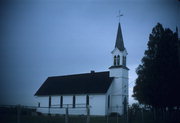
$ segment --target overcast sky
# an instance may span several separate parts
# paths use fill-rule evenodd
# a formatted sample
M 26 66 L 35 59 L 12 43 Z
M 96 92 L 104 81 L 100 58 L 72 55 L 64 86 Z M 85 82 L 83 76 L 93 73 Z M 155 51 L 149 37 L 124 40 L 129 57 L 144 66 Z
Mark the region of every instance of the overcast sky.
M 87 73 L 94 69 L 96 72 L 107 71 L 112 64 L 111 51 L 113 50 L 115 43 L 118 24 L 118 12 L 120 9 L 124 16 L 121 19 L 121 24 L 124 42 L 126 48 L 128 52 L 127 61 L 127 65 L 130 69 L 129 74 L 129 93 L 132 94 L 132 90 L 136 77 L 135 70 L 141 62 L 144 52 L 147 47 L 148 38 L 154 26 L 159 22 L 165 27 L 175 31 L 175 27 L 180 25 L 180 2 L 177 0 L 8 0 L 8 1 L 0 3 L 0 104 L 12 104 L 33 105 L 37 105 L 37 101 L 34 94 L 45 80 L 49 76 L 67 75 L 72 74 Z M 130 103 L 134 102 L 130 95 Z

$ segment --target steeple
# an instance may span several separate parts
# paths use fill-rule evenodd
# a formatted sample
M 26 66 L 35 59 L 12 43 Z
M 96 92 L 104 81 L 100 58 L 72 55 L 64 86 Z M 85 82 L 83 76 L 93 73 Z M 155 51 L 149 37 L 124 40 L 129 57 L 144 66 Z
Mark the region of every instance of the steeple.
M 121 26 L 119 22 L 118 28 L 116 40 L 115 48 L 117 48 L 121 51 L 124 51 L 125 49 L 122 35 Z
M 120 22 L 118 25 L 118 29 L 117 34 L 115 46 L 114 50 L 111 52 L 112 54 L 113 59 L 113 63 L 111 67 L 108 69 L 115 68 L 121 68 L 129 70 L 128 69 L 126 66 L 126 62 L 127 58 L 126 56 L 128 55 L 126 48 L 124 46 L 123 38 L 121 28 Z
M 108 107 L 108 114 L 113 113 L 115 112 L 121 115 L 122 114 L 124 114 L 126 109 L 127 109 L 126 105 L 128 105 L 126 99 L 128 99 L 128 70 L 129 70 L 126 64 L 127 58 L 128 53 L 127 52 L 126 47 L 125 49 L 124 45 L 121 28 L 120 22 L 118 25 L 118 28 L 116 40 L 115 47 L 111 53 L 112 55 L 112 65 L 113 66 L 109 67 L 109 77 L 113 77 L 113 80 L 109 89 L 107 93 L 107 100 L 109 100 L 109 102 L 107 106 Z M 127 104 L 124 104 L 125 103 Z M 115 107 L 117 108 L 114 108 Z

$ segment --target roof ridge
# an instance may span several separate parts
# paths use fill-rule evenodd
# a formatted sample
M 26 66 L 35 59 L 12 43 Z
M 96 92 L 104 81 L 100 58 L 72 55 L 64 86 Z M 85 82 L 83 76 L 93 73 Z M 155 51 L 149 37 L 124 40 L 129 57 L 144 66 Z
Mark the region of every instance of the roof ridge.
M 72 74 L 66 75 L 52 76 L 47 77 L 49 78 L 62 77 L 72 76 L 85 75 L 92 74 L 91 72 L 90 73 L 86 73 Z M 93 74 L 96 74 L 110 72 L 108 71 L 103 71 L 99 72 L 94 72 Z

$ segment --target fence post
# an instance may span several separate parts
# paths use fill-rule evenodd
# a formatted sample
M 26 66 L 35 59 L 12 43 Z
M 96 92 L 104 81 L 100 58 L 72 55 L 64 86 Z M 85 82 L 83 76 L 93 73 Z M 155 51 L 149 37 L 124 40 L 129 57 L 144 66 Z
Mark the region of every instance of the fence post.
M 86 123 L 90 123 L 90 112 L 89 105 L 85 108 L 87 108 L 87 119 Z
M 107 113 L 107 123 L 109 122 L 109 115 Z
M 153 111 L 154 121 L 156 121 L 156 108 L 153 108 Z
M 66 108 L 66 109 L 65 122 L 66 123 L 68 123 L 68 104 Z
M 127 123 L 129 122 L 129 107 L 127 103 Z
M 118 123 L 118 106 L 116 106 L 117 108 L 117 123 Z
M 19 104 L 17 107 L 17 123 L 20 123 L 20 120 L 21 108 Z
M 142 123 L 144 123 L 144 119 L 143 108 L 142 109 Z

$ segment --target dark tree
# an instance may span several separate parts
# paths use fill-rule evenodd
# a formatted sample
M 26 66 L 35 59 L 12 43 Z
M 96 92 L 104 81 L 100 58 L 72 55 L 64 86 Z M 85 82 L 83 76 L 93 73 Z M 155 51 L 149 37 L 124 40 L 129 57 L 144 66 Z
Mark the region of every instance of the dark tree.
M 148 45 L 148 49 L 145 51 L 144 56 L 142 59 L 142 64 L 140 64 L 136 70 L 138 77 L 136 80 L 136 84 L 133 90 L 133 97 L 141 103 L 144 104 L 150 105 L 154 107 L 169 107 L 180 106 L 180 82 L 179 75 L 180 77 L 180 72 L 179 49 L 179 43 L 178 36 L 177 32 L 173 33 L 170 29 L 164 29 L 162 25 L 159 23 L 153 28 L 152 32 L 149 37 Z

